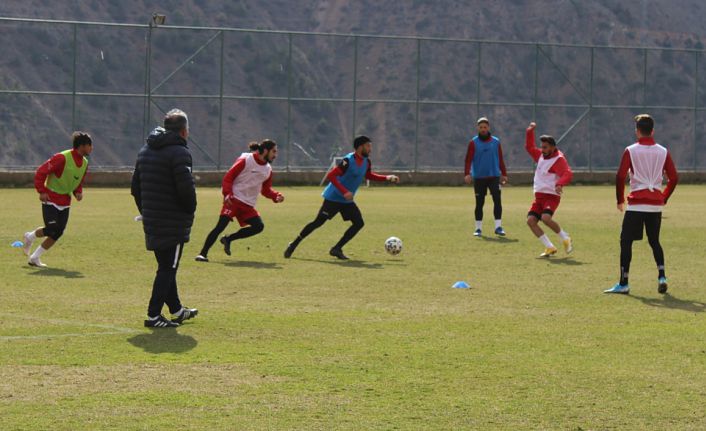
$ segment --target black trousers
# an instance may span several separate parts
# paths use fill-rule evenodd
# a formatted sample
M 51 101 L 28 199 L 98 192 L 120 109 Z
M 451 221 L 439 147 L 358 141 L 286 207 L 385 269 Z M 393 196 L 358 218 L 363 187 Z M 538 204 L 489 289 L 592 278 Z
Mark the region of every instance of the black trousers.
M 304 227 L 299 236 L 297 242 L 311 234 L 314 230 L 319 228 L 327 221 L 331 219 L 340 213 L 344 221 L 350 221 L 352 224 L 345 232 L 334 248 L 341 248 L 349 242 L 364 226 L 364 221 L 361 213 L 358 207 L 354 202 L 348 203 L 341 203 L 325 199 L 315 219 Z
M 50 204 L 42 204 L 42 214 L 44 223 L 44 227 L 42 228 L 44 235 L 56 241 L 62 236 L 67 225 L 69 217 L 69 212 L 70 208 L 68 208 L 61 210 Z
M 502 217 L 502 209 L 500 183 L 500 177 L 491 177 L 489 178 L 478 178 L 473 180 L 476 201 L 475 212 L 475 219 L 479 221 L 483 220 L 483 209 L 485 202 L 485 198 L 489 189 L 493 199 L 494 205 L 494 218 L 499 221 Z
M 650 212 L 626 211 L 624 216 L 620 238 L 621 252 L 620 256 L 621 276 L 621 280 L 627 279 L 630 268 L 632 256 L 632 243 L 643 239 L 643 231 L 646 232 L 649 244 L 652 249 L 654 258 L 658 268 L 663 270 L 665 260 L 663 250 L 659 240 L 660 236 L 662 212 Z
M 171 247 L 154 251 L 158 266 L 153 285 L 152 295 L 149 303 L 148 312 L 148 317 L 155 317 L 161 314 L 163 306 L 166 304 L 172 314 L 178 312 L 182 307 L 178 294 L 177 287 L 176 276 L 183 249 L 183 244 L 178 244 Z

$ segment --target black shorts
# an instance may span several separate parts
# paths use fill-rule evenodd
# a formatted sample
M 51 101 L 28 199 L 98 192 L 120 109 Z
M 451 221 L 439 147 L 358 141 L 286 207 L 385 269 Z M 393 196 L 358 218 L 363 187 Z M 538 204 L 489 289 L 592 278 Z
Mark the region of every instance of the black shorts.
M 487 178 L 477 178 L 473 179 L 473 184 L 476 197 L 477 196 L 486 196 L 489 189 L 491 194 L 492 195 L 496 195 L 501 193 L 500 184 L 500 177 L 489 177 Z
M 362 215 L 358 207 L 354 202 L 346 203 L 337 202 L 325 199 L 319 211 L 319 215 L 325 217 L 329 220 L 331 219 L 340 213 L 344 221 L 351 221 L 362 220 Z
M 661 212 L 650 212 L 626 211 L 623 220 L 621 235 L 621 240 L 623 239 L 637 241 L 642 240 L 644 231 L 647 231 L 648 238 L 658 238 L 660 233 L 662 214 Z
M 50 204 L 42 204 L 42 214 L 44 222 L 43 230 L 45 235 L 57 241 L 63 234 L 68 222 L 69 214 L 69 208 L 61 210 Z

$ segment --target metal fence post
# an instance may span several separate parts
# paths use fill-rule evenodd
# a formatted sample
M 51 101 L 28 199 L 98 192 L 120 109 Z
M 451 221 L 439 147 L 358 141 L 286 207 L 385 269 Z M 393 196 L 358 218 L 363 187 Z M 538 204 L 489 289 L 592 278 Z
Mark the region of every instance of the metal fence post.
M 72 90 L 72 131 L 78 130 L 77 129 L 76 113 L 77 109 L 76 103 L 77 83 L 77 34 L 78 24 L 73 24 L 73 51 Z
M 477 45 L 478 49 L 477 73 L 476 104 L 476 118 L 481 116 L 480 110 L 481 90 L 481 69 L 482 65 L 481 61 L 482 45 L 480 40 Z
M 589 172 L 593 172 L 592 164 L 593 146 L 591 129 L 592 131 L 592 120 L 593 98 L 594 67 L 594 47 L 590 47 L 590 61 L 589 84 L 589 103 L 588 126 L 588 148 L 589 152 L 588 156 L 588 168 Z
M 151 107 L 151 65 L 151 49 L 152 29 L 152 25 L 150 21 L 147 32 L 145 52 L 145 84 L 144 95 L 145 99 L 144 106 L 143 131 L 143 135 L 147 135 L 149 131 L 151 115 L 150 113 Z
M 535 60 L 534 79 L 534 83 L 533 106 L 533 112 L 532 117 L 534 122 L 537 120 L 536 116 L 537 106 L 538 100 L 537 102 L 538 94 L 538 76 L 539 64 L 538 66 L 539 58 L 539 52 L 540 48 L 538 43 L 535 46 Z
M 291 129 L 292 125 L 291 121 L 292 89 L 292 53 L 293 37 L 292 33 L 288 33 L 288 52 L 287 75 L 287 128 L 286 147 L 287 149 L 285 163 L 287 172 L 291 171 L 290 170 L 291 140 Z
M 220 36 L 221 45 L 220 50 L 220 77 L 219 102 L 218 148 L 217 161 L 216 169 L 220 171 L 222 162 L 221 155 L 222 151 L 223 125 L 224 87 L 224 66 L 225 58 L 224 54 L 225 44 L 225 32 L 221 29 Z
M 421 39 L 417 39 L 416 79 L 416 104 L 415 127 L 414 157 L 414 173 L 416 173 L 418 169 L 419 142 L 420 98 L 420 76 L 421 54 Z
M 648 52 L 646 48 L 643 51 L 643 59 L 644 57 L 643 64 L 643 104 L 642 102 L 643 107 L 647 107 L 647 56 Z
M 693 168 L 696 173 L 698 166 L 698 155 L 697 146 L 698 136 L 697 129 L 698 119 L 699 77 L 699 51 L 695 51 L 695 70 L 694 77 L 695 83 L 694 104 L 693 115 L 694 113 L 693 128 L 694 133 L 693 136 L 693 144 L 694 148 L 693 161 Z
M 357 114 L 356 110 L 357 106 L 357 81 L 358 59 L 358 36 L 354 36 L 354 54 L 353 87 L 352 110 L 353 110 L 352 127 L 352 134 L 351 141 L 355 138 L 356 132 L 356 126 Z

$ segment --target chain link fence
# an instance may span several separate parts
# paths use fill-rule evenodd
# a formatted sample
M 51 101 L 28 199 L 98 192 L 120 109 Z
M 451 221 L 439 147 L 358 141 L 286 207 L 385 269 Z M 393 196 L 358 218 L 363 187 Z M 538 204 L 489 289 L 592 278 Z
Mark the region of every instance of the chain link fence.
M 250 141 L 269 137 L 280 143 L 280 157 L 274 164 L 280 170 L 320 170 L 329 166 L 332 157 L 348 152 L 354 135 L 365 134 L 373 137 L 375 166 L 402 171 L 461 171 L 468 139 L 474 134 L 476 117 L 488 116 L 495 134 L 501 138 L 509 169 L 528 170 L 532 164 L 523 147 L 525 126 L 534 119 L 540 132 L 555 135 L 575 170 L 598 171 L 615 169 L 624 147 L 634 141 L 633 115 L 647 111 L 657 119 L 656 139 L 670 149 L 680 170 L 706 171 L 706 146 L 701 133 L 706 127 L 706 73 L 702 49 L 612 47 L 362 35 L 302 33 L 259 30 L 119 24 L 0 18 L 0 137 L 4 150 L 0 156 L 0 169 L 31 169 L 67 144 L 71 130 L 82 129 L 94 135 L 93 169 L 129 169 L 149 130 L 158 124 L 164 112 L 176 106 L 190 114 L 190 143 L 196 167 L 203 170 L 226 169 Z

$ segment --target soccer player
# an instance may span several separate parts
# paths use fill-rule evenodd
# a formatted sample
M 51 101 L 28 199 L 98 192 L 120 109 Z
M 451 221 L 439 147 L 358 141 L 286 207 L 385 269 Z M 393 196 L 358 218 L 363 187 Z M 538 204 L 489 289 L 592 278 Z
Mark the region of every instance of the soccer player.
M 678 173 L 668 150 L 654 141 L 654 121 L 648 114 L 642 114 L 635 117 L 637 142 L 625 149 L 616 177 L 616 187 L 617 209 L 622 212 L 626 209 L 624 194 L 626 177 L 630 172 L 630 193 L 627 198 L 628 204 L 624 215 L 620 239 L 620 280 L 616 285 L 603 292 L 629 294 L 628 278 L 632 254 L 632 242 L 642 240 L 645 230 L 658 270 L 658 293 L 665 294 L 668 288 L 666 275 L 664 254 L 659 239 L 663 208 L 672 194 L 678 182 Z M 668 179 L 665 191 L 661 190 L 664 173 Z
M 88 167 L 88 161 L 87 157 L 92 151 L 92 139 L 90 135 L 84 132 L 77 131 L 72 134 L 73 149 L 63 151 L 54 155 L 36 170 L 34 181 L 36 190 L 39 194 L 39 199 L 42 203 L 42 211 L 44 226 L 24 234 L 24 241 L 23 252 L 29 257 L 28 264 L 35 267 L 47 267 L 39 258 L 56 243 L 63 234 L 68 222 L 72 193 L 79 202 L 83 199 L 82 186 Z M 31 249 L 33 242 L 38 238 L 45 238 L 32 254 Z
M 316 218 L 305 226 L 297 238 L 289 244 L 284 254 L 284 258 L 290 258 L 300 242 L 315 230 L 340 213 L 344 221 L 348 221 L 352 223 L 337 244 L 330 249 L 330 255 L 342 260 L 349 259 L 343 252 L 343 248 L 364 226 L 362 215 L 354 200 L 355 193 L 364 179 L 376 181 L 388 181 L 392 183 L 399 183 L 399 178 L 394 175 L 380 175 L 372 171 L 369 155 L 372 149 L 372 142 L 367 136 L 357 136 L 353 144 L 355 151 L 345 156 L 338 165 L 327 174 L 327 178 L 330 182 L 323 192 L 324 200 Z
M 197 204 L 195 183 L 192 173 L 192 157 L 186 143 L 189 133 L 187 114 L 177 109 L 173 109 L 166 113 L 163 123 L 164 127 L 158 127 L 152 131 L 138 154 L 131 186 L 131 193 L 142 218 L 147 250 L 153 251 L 158 265 L 147 313 L 148 319 L 144 321 L 144 327 L 159 328 L 178 327 L 186 320 L 193 318 L 199 313 L 197 309 L 183 306 L 178 295 L 176 276 L 184 245 L 190 238 L 190 233 Z M 164 317 L 161 313 L 165 303 L 172 315 L 171 320 Z
M 231 256 L 231 241 L 247 238 L 259 234 L 264 230 L 264 223 L 255 207 L 259 193 L 277 203 L 284 202 L 284 195 L 272 189 L 272 171 L 271 164 L 277 156 L 277 143 L 267 138 L 260 143 L 254 142 L 249 145 L 250 151 L 241 155 L 225 175 L 222 182 L 223 204 L 217 224 L 207 237 L 199 255 L 194 260 L 208 263 L 208 252 L 220 234 L 235 217 L 238 221 L 242 229 L 230 235 L 221 238 L 225 253 Z
M 488 190 L 490 190 L 494 205 L 495 234 L 501 236 L 507 235 L 502 227 L 502 220 L 501 186 L 507 182 L 507 173 L 503 157 L 502 149 L 499 138 L 491 134 L 489 121 L 486 117 L 482 117 L 477 120 L 477 128 L 478 134 L 469 141 L 465 162 L 465 175 L 464 179 L 467 185 L 473 183 L 475 194 L 475 229 L 474 236 L 478 237 L 482 235 L 483 208 Z
M 535 198 L 527 217 L 527 223 L 531 231 L 538 237 L 545 247 L 545 251 L 539 257 L 549 257 L 557 254 L 557 249 L 538 224 L 540 220 L 561 238 L 566 253 L 570 254 L 573 250 L 572 241 L 568 233 L 563 230 L 553 218 L 559 205 L 564 186 L 568 185 L 571 181 L 573 174 L 562 152 L 558 150 L 555 139 L 549 135 L 540 135 L 541 149 L 536 147 L 535 140 L 535 132 L 536 124 L 532 121 L 526 131 L 526 150 L 537 165 L 534 177 L 534 192 Z

